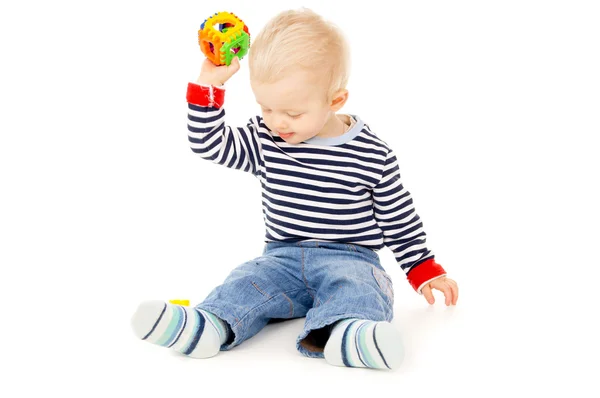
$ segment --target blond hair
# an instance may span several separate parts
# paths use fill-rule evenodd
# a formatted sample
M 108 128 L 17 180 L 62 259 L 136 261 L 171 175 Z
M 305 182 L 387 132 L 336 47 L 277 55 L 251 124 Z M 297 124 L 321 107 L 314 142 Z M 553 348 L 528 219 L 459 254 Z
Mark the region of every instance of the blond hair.
M 339 28 L 311 10 L 306 8 L 284 11 L 272 18 L 253 40 L 249 54 L 249 62 L 250 78 L 255 81 L 263 83 L 272 83 L 299 69 L 311 72 L 326 89 L 327 100 L 330 100 L 337 90 L 345 89 L 349 78 L 350 64 L 349 50 L 345 37 Z

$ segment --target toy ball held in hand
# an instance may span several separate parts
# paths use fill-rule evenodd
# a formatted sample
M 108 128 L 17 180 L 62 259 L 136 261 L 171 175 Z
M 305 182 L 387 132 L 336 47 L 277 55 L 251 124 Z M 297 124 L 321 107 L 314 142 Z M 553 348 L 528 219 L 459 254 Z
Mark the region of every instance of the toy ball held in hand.
M 236 55 L 240 60 L 247 54 L 250 46 L 250 34 L 248 28 L 243 21 L 233 14 L 228 12 L 219 12 L 210 17 L 203 22 L 198 33 L 198 39 L 200 47 L 205 56 L 216 65 L 229 65 Z

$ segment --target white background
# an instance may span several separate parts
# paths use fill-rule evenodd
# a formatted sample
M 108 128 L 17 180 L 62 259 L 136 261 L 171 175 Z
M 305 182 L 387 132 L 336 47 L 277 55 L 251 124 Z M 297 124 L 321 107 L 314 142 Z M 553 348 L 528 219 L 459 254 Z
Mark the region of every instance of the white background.
M 600 264 L 598 257 L 598 135 L 600 131 L 600 11 L 595 1 L 420 1 L 387 3 L 371 0 L 354 4 L 330 1 L 222 1 L 214 3 L 199 1 L 38 1 L 6 2 L 0 7 L 0 189 L 0 290 L 3 306 L 0 331 L 1 396 L 203 396 L 210 392 L 229 396 L 303 396 L 367 392 L 404 397 L 534 395 L 555 392 L 559 395 L 598 396 L 598 284 Z M 380 254 L 396 286 L 395 324 L 404 334 L 408 355 L 402 368 L 394 372 L 338 368 L 299 355 L 294 344 L 302 319 L 273 325 L 242 345 L 208 360 L 190 360 L 134 338 L 128 321 L 140 300 L 186 298 L 197 303 L 236 266 L 261 254 L 263 243 L 260 185 L 251 175 L 221 167 L 195 157 L 187 143 L 185 88 L 196 77 L 203 58 L 196 41 L 197 29 L 206 17 L 219 10 L 238 13 L 255 35 L 276 12 L 305 5 L 342 26 L 352 46 L 353 69 L 345 112 L 358 114 L 397 152 L 405 186 L 411 191 L 437 259 L 460 285 L 459 306 L 447 309 L 440 294 L 432 307 L 411 289 L 387 248 Z M 227 108 L 230 124 L 242 124 L 258 110 L 250 90 L 246 59 L 240 72 L 228 83 Z

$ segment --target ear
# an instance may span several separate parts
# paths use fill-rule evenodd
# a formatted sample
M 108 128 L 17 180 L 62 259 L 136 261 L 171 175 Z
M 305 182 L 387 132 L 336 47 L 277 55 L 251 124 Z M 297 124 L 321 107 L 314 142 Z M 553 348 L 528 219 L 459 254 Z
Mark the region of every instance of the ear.
M 330 109 L 335 112 L 336 112 L 342 108 L 345 104 L 348 98 L 349 93 L 347 89 L 342 89 L 333 94 L 333 98 L 330 103 Z

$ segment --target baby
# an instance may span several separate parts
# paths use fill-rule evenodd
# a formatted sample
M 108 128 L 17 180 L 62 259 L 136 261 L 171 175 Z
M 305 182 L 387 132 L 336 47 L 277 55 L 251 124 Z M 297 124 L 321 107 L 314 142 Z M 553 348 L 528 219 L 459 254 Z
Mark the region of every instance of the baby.
M 385 246 L 391 249 L 413 289 L 433 304 L 432 288 L 442 291 L 448 304 L 456 305 L 459 287 L 446 274 L 426 245 L 426 235 L 410 195 L 401 182 L 397 160 L 393 151 L 359 116 L 338 113 L 348 99 L 349 49 L 343 36 L 335 26 L 310 10 L 303 9 L 283 12 L 272 19 L 253 41 L 249 56 L 250 83 L 263 115 L 252 117 L 244 127 L 230 127 L 225 120 L 223 84 L 240 69 L 237 57 L 229 66 L 216 66 L 206 59 L 197 82 L 187 84 L 188 126 L 191 149 L 202 158 L 235 169 L 250 173 L 261 182 L 266 244 L 262 255 L 239 266 L 197 306 L 188 307 L 157 301 L 142 302 L 131 319 L 134 332 L 140 338 L 196 358 L 207 358 L 235 347 L 256 334 L 271 321 L 306 317 L 303 329 L 296 341 L 297 350 L 308 357 L 323 358 L 332 365 L 381 369 L 398 368 L 404 356 L 402 337 L 392 324 L 394 299 L 392 282 L 380 263 L 377 251 Z

